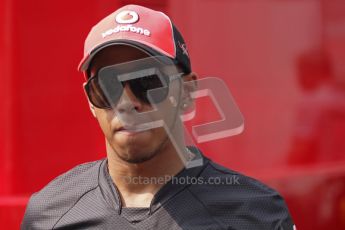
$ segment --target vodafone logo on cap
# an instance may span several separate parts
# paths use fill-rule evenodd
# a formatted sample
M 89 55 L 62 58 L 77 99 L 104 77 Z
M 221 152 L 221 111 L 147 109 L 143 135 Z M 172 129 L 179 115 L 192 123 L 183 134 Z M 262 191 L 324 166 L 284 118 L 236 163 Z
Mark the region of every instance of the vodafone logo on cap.
M 136 33 L 137 34 L 146 36 L 150 36 L 151 34 L 150 30 L 141 27 L 137 27 L 133 25 L 129 25 L 135 23 L 139 20 L 139 16 L 136 12 L 128 10 L 124 10 L 119 13 L 115 16 L 115 21 L 119 24 L 128 24 L 126 25 L 118 25 L 114 28 L 109 29 L 106 31 L 102 33 L 102 37 L 104 38 L 111 35 L 124 32 Z
M 122 24 L 131 24 L 137 22 L 139 20 L 139 16 L 136 12 L 127 10 L 125 11 L 123 11 L 118 14 L 117 15 L 115 19 L 117 23 Z

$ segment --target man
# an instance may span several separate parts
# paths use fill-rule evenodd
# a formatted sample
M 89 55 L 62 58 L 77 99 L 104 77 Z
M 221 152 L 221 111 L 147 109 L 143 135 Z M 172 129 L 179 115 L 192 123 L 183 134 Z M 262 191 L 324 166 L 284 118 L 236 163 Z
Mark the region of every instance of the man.
M 121 8 L 98 23 L 90 32 L 85 43 L 84 57 L 78 69 L 83 71 L 87 81 L 84 86 L 92 114 L 97 120 L 105 136 L 107 159 L 80 165 L 55 179 L 39 192 L 32 196 L 28 205 L 22 225 L 22 229 L 184 229 L 190 230 L 197 229 L 293 229 L 293 224 L 283 199 L 278 193 L 257 181 L 220 166 L 205 157 L 194 147 L 185 147 L 181 115 L 193 106 L 191 94 L 197 85 L 195 81 L 198 76 L 192 71 L 186 46 L 181 35 L 165 14 L 138 5 L 129 5 Z M 190 162 L 198 162 L 193 167 Z M 202 161 L 195 161 L 200 157 Z

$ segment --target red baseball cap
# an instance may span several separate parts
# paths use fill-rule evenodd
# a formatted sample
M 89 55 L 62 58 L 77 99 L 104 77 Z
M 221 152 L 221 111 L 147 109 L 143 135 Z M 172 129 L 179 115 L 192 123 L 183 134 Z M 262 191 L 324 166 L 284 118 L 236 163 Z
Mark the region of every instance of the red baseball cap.
M 186 74 L 191 73 L 191 67 L 189 55 L 183 38 L 168 16 L 161 12 L 137 5 L 126 5 L 103 19 L 91 29 L 85 41 L 84 48 L 84 56 L 79 65 L 77 70 L 85 72 L 88 68 L 91 61 L 95 54 L 107 46 L 121 44 L 127 44 L 144 50 L 152 55 L 163 55 L 172 59 L 176 64 L 180 66 Z

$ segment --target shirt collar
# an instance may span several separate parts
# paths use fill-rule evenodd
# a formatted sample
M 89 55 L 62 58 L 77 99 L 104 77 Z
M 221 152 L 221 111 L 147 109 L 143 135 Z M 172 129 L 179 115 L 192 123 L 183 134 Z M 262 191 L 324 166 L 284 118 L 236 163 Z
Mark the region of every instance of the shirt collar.
M 189 150 L 199 156 L 202 160 L 202 165 L 195 167 L 189 168 L 185 168 L 178 173 L 170 180 L 160 188 L 160 189 L 155 195 L 151 202 L 149 209 L 149 213 L 151 214 L 157 210 L 163 205 L 177 194 L 191 185 L 191 178 L 197 178 L 201 173 L 208 163 L 209 159 L 203 156 L 200 150 L 193 148 L 189 148 Z M 104 159 L 100 166 L 99 179 L 99 185 L 103 196 L 107 203 L 112 207 L 121 215 L 122 204 L 119 191 L 112 179 L 109 173 L 108 168 L 108 163 L 107 159 Z

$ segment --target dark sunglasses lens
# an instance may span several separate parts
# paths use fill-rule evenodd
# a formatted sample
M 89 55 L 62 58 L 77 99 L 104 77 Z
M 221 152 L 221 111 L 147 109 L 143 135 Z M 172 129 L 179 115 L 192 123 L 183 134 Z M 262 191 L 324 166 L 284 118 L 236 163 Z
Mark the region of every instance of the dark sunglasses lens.
M 117 79 L 113 77 L 106 76 L 101 78 L 95 77 L 90 79 L 85 88 L 87 92 L 90 102 L 95 106 L 103 109 L 110 108 L 118 103 L 118 101 L 121 96 L 123 89 L 121 83 L 119 83 Z
M 110 104 L 111 108 L 112 107 L 116 106 L 122 94 L 123 90 L 123 86 L 122 86 L 121 82 L 118 81 L 116 74 L 111 74 L 113 73 L 109 74 L 106 74 L 100 75 L 98 79 L 100 87 L 101 90 L 106 99 Z
M 104 109 L 105 108 L 110 108 L 110 104 L 105 96 L 102 91 L 100 87 L 96 78 L 93 78 L 89 80 L 89 82 L 85 85 L 85 89 L 87 93 L 89 99 L 92 104 L 96 107 Z
M 149 99 L 148 96 L 150 90 L 150 94 L 152 102 L 156 104 L 161 102 L 167 98 L 169 88 L 168 85 L 169 81 L 167 76 L 161 78 L 157 76 L 159 75 L 154 74 L 136 79 L 130 80 L 128 82 L 132 91 L 137 98 L 143 102 L 149 104 L 151 104 Z

